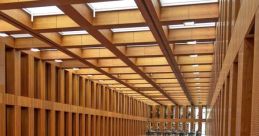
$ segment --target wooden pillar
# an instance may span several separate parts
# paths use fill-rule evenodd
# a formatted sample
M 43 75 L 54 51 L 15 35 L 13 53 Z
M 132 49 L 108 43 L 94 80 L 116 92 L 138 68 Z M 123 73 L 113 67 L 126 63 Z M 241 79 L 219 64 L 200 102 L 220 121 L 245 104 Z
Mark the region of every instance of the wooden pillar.
M 5 83 L 6 85 L 5 76 L 2 76 L 6 74 L 5 67 L 6 67 L 5 64 L 5 46 L 4 44 L 0 44 L 0 75 L 3 75 L 1 76 L 0 77 L 0 135 L 4 136 L 6 133 L 6 108 L 4 103 L 3 102 L 3 92 L 4 94 L 6 90 Z
M 238 58 L 238 80 L 237 99 L 237 110 L 236 119 L 237 117 L 236 126 L 236 136 L 250 135 L 251 129 L 251 108 L 252 100 L 251 102 L 252 96 L 252 92 L 253 64 L 253 46 L 248 42 L 250 41 L 244 41 L 244 42 L 240 50 Z
M 252 95 L 252 112 L 251 132 L 251 136 L 256 135 L 258 135 L 259 131 L 259 126 L 258 122 L 259 118 L 259 106 L 258 102 L 259 90 L 259 70 L 258 72 L 259 66 L 259 10 L 257 10 L 255 17 L 255 27 L 254 46 L 254 50 L 253 73 L 253 78 Z
M 237 91 L 237 78 L 238 68 L 237 63 L 233 63 L 233 65 L 230 70 L 230 77 L 229 81 L 230 79 L 229 90 L 229 109 L 228 109 L 229 111 L 228 116 L 229 120 L 228 123 L 228 127 L 229 131 L 228 132 L 228 136 L 231 135 L 235 135 L 236 130 L 235 127 L 236 129 L 235 123 L 236 125 L 236 107 Z

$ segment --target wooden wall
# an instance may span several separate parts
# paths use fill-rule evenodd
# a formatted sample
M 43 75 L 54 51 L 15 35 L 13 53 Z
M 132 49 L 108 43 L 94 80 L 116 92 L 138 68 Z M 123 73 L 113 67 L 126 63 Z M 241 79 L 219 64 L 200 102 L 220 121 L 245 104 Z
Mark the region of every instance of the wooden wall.
M 24 52 L 16 50 L 1 43 L 0 48 L 0 134 L 2 136 L 74 136 L 136 136 L 145 134 L 145 128 L 148 115 L 148 106 L 144 103 L 124 95 L 97 83 L 75 74 L 71 71 L 60 69 L 56 64 L 47 62 L 41 60 L 34 54 L 28 54 Z
M 259 89 L 258 84 L 259 75 L 258 71 L 259 55 L 258 41 L 259 33 L 259 12 L 258 8 L 259 4 L 259 0 L 220 0 L 220 17 L 217 26 L 217 36 L 215 45 L 214 72 L 214 80 L 212 89 L 209 96 L 209 109 L 207 131 L 207 135 L 212 136 L 255 136 L 259 135 L 259 122 L 258 124 L 259 116 L 258 93 Z

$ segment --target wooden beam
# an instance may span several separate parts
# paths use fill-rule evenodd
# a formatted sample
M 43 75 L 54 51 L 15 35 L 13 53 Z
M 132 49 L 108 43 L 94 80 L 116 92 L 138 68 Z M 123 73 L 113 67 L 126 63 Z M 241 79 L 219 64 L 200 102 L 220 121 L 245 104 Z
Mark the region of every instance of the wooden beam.
M 177 105 L 177 104 L 172 98 L 168 96 L 166 92 L 151 79 L 141 70 L 119 50 L 116 47 L 111 41 L 111 32 L 108 30 L 98 31 L 90 22 L 91 18 L 86 18 L 88 17 L 83 14 L 89 13 L 89 9 L 86 8 L 85 5 L 80 4 L 76 5 L 72 5 L 74 6 L 69 5 L 59 6 L 60 9 L 70 17 L 84 29 L 90 34 L 94 37 L 108 49 L 113 53 L 119 58 L 132 69 L 142 77 L 149 83 L 162 93 L 165 97 L 172 101 L 173 103 Z
M 36 32 L 31 28 L 30 23 L 26 24 L 24 24 L 30 21 L 29 16 L 22 15 L 24 16 L 24 20 L 16 20 L 14 14 L 11 13 L 16 12 L 16 10 L 9 10 L 7 11 L 0 11 L 0 14 L 2 18 L 6 21 L 7 21 L 13 25 L 14 25 L 19 28 L 26 31 L 35 37 L 41 40 L 47 44 L 62 51 L 72 57 L 76 59 L 82 63 L 88 66 L 90 66 L 92 67 L 101 73 L 102 73 L 126 86 L 127 86 L 133 90 L 134 90 L 142 94 L 139 90 L 136 89 L 129 85 L 105 71 L 100 68 L 97 67 L 91 63 L 82 58 L 76 54 L 75 54 L 67 49 L 60 46 L 60 41 L 59 36 L 58 36 L 55 34 L 50 34 L 46 33 L 44 34 L 40 34 Z M 143 94 L 143 95 L 152 100 L 152 98 Z M 27 21 L 24 21 L 25 20 Z
M 193 105 L 193 101 L 190 95 L 189 94 L 189 90 L 187 86 L 186 85 L 178 65 L 177 59 L 176 61 L 175 56 L 173 53 L 167 39 L 168 35 L 166 34 L 167 32 L 167 30 L 164 31 L 162 25 L 159 20 L 160 6 L 158 1 L 145 1 L 135 0 L 135 1 L 139 8 L 146 21 L 152 32 L 152 33 L 156 40 L 159 44 L 160 48 L 165 56 L 167 61 L 174 73 L 183 90 L 191 105 Z

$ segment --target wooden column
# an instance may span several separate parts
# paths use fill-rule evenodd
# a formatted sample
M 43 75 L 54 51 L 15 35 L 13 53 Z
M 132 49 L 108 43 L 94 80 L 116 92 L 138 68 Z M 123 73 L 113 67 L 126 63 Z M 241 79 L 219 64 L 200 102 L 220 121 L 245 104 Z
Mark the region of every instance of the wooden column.
M 1 76 L 0 77 L 0 118 L 1 116 L 0 121 L 0 135 L 4 136 L 6 133 L 6 111 L 5 104 L 3 104 L 3 92 L 4 94 L 6 90 L 5 83 L 6 85 L 5 77 L 6 76 L 4 76 L 6 72 L 5 69 L 6 65 L 5 67 L 5 45 L 1 43 L 0 46 L 0 75 L 3 75 Z
M 259 10 L 257 10 L 255 17 L 255 22 L 254 45 L 254 53 L 253 76 L 252 96 L 252 112 L 251 132 L 251 136 L 256 135 L 258 135 L 259 131 L 259 122 L 258 124 L 259 116 L 259 106 L 258 102 L 259 90 L 259 70 L 258 72 L 259 66 Z
M 250 41 L 244 41 L 244 42 L 239 52 L 238 61 L 238 79 L 237 98 L 237 111 L 236 118 L 237 116 L 236 127 L 236 136 L 250 135 L 251 127 L 250 128 L 251 122 L 251 108 L 252 100 L 251 102 L 252 96 L 252 92 L 253 64 L 253 46 L 248 42 Z

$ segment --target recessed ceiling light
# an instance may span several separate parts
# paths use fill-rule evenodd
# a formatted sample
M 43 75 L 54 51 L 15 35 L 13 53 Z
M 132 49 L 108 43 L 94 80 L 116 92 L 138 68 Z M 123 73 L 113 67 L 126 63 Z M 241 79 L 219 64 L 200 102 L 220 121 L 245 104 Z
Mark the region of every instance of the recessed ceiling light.
M 74 72 L 75 71 L 79 70 L 79 68 L 73 68 Z
M 200 78 L 195 78 L 195 80 L 200 80 Z
M 187 43 L 188 45 L 192 45 L 197 44 L 197 41 L 188 41 Z
M 64 14 L 58 7 L 54 6 L 47 6 L 43 7 L 39 7 L 27 8 L 22 9 L 24 10 L 28 13 L 32 15 L 33 16 L 40 16 L 53 15 L 57 15 Z
M 34 37 L 32 35 L 28 34 L 12 34 L 11 36 L 14 38 L 29 38 Z
M 161 5 L 164 6 L 171 6 L 186 5 L 200 4 L 205 3 L 214 3 L 219 1 L 217 0 L 161 0 Z
M 181 29 L 194 28 L 198 28 L 211 27 L 215 27 L 216 25 L 216 23 L 214 22 L 198 23 L 190 22 L 184 22 L 183 24 L 179 24 L 169 25 L 169 29 Z
M 192 26 L 196 23 L 193 21 L 187 21 L 189 22 L 184 22 L 184 25 L 187 26 Z
M 88 32 L 83 30 L 81 31 L 67 31 L 59 32 L 60 34 L 64 36 L 69 35 L 83 35 L 88 34 Z
M 5 33 L 0 33 L 0 36 L 3 37 L 8 37 L 9 35 Z
M 34 52 L 39 52 L 40 50 L 36 48 L 31 48 L 31 51 Z
M 196 83 L 194 84 L 200 85 L 200 83 Z
M 89 6 L 94 12 L 109 11 L 123 10 L 130 9 L 137 9 L 137 6 L 134 0 L 122 0 L 118 1 L 112 1 L 100 2 L 88 3 Z
M 195 58 L 199 56 L 198 55 L 190 55 L 191 58 Z
M 142 31 L 146 31 L 150 30 L 149 27 L 130 27 L 126 28 L 115 28 L 111 29 L 113 33 L 114 32 L 129 32 Z
M 64 62 L 63 61 L 59 59 L 55 59 L 57 60 L 53 60 L 58 63 Z
M 192 65 L 192 67 L 199 67 L 199 65 Z
M 200 72 L 195 72 L 192 74 L 198 75 L 199 73 Z

